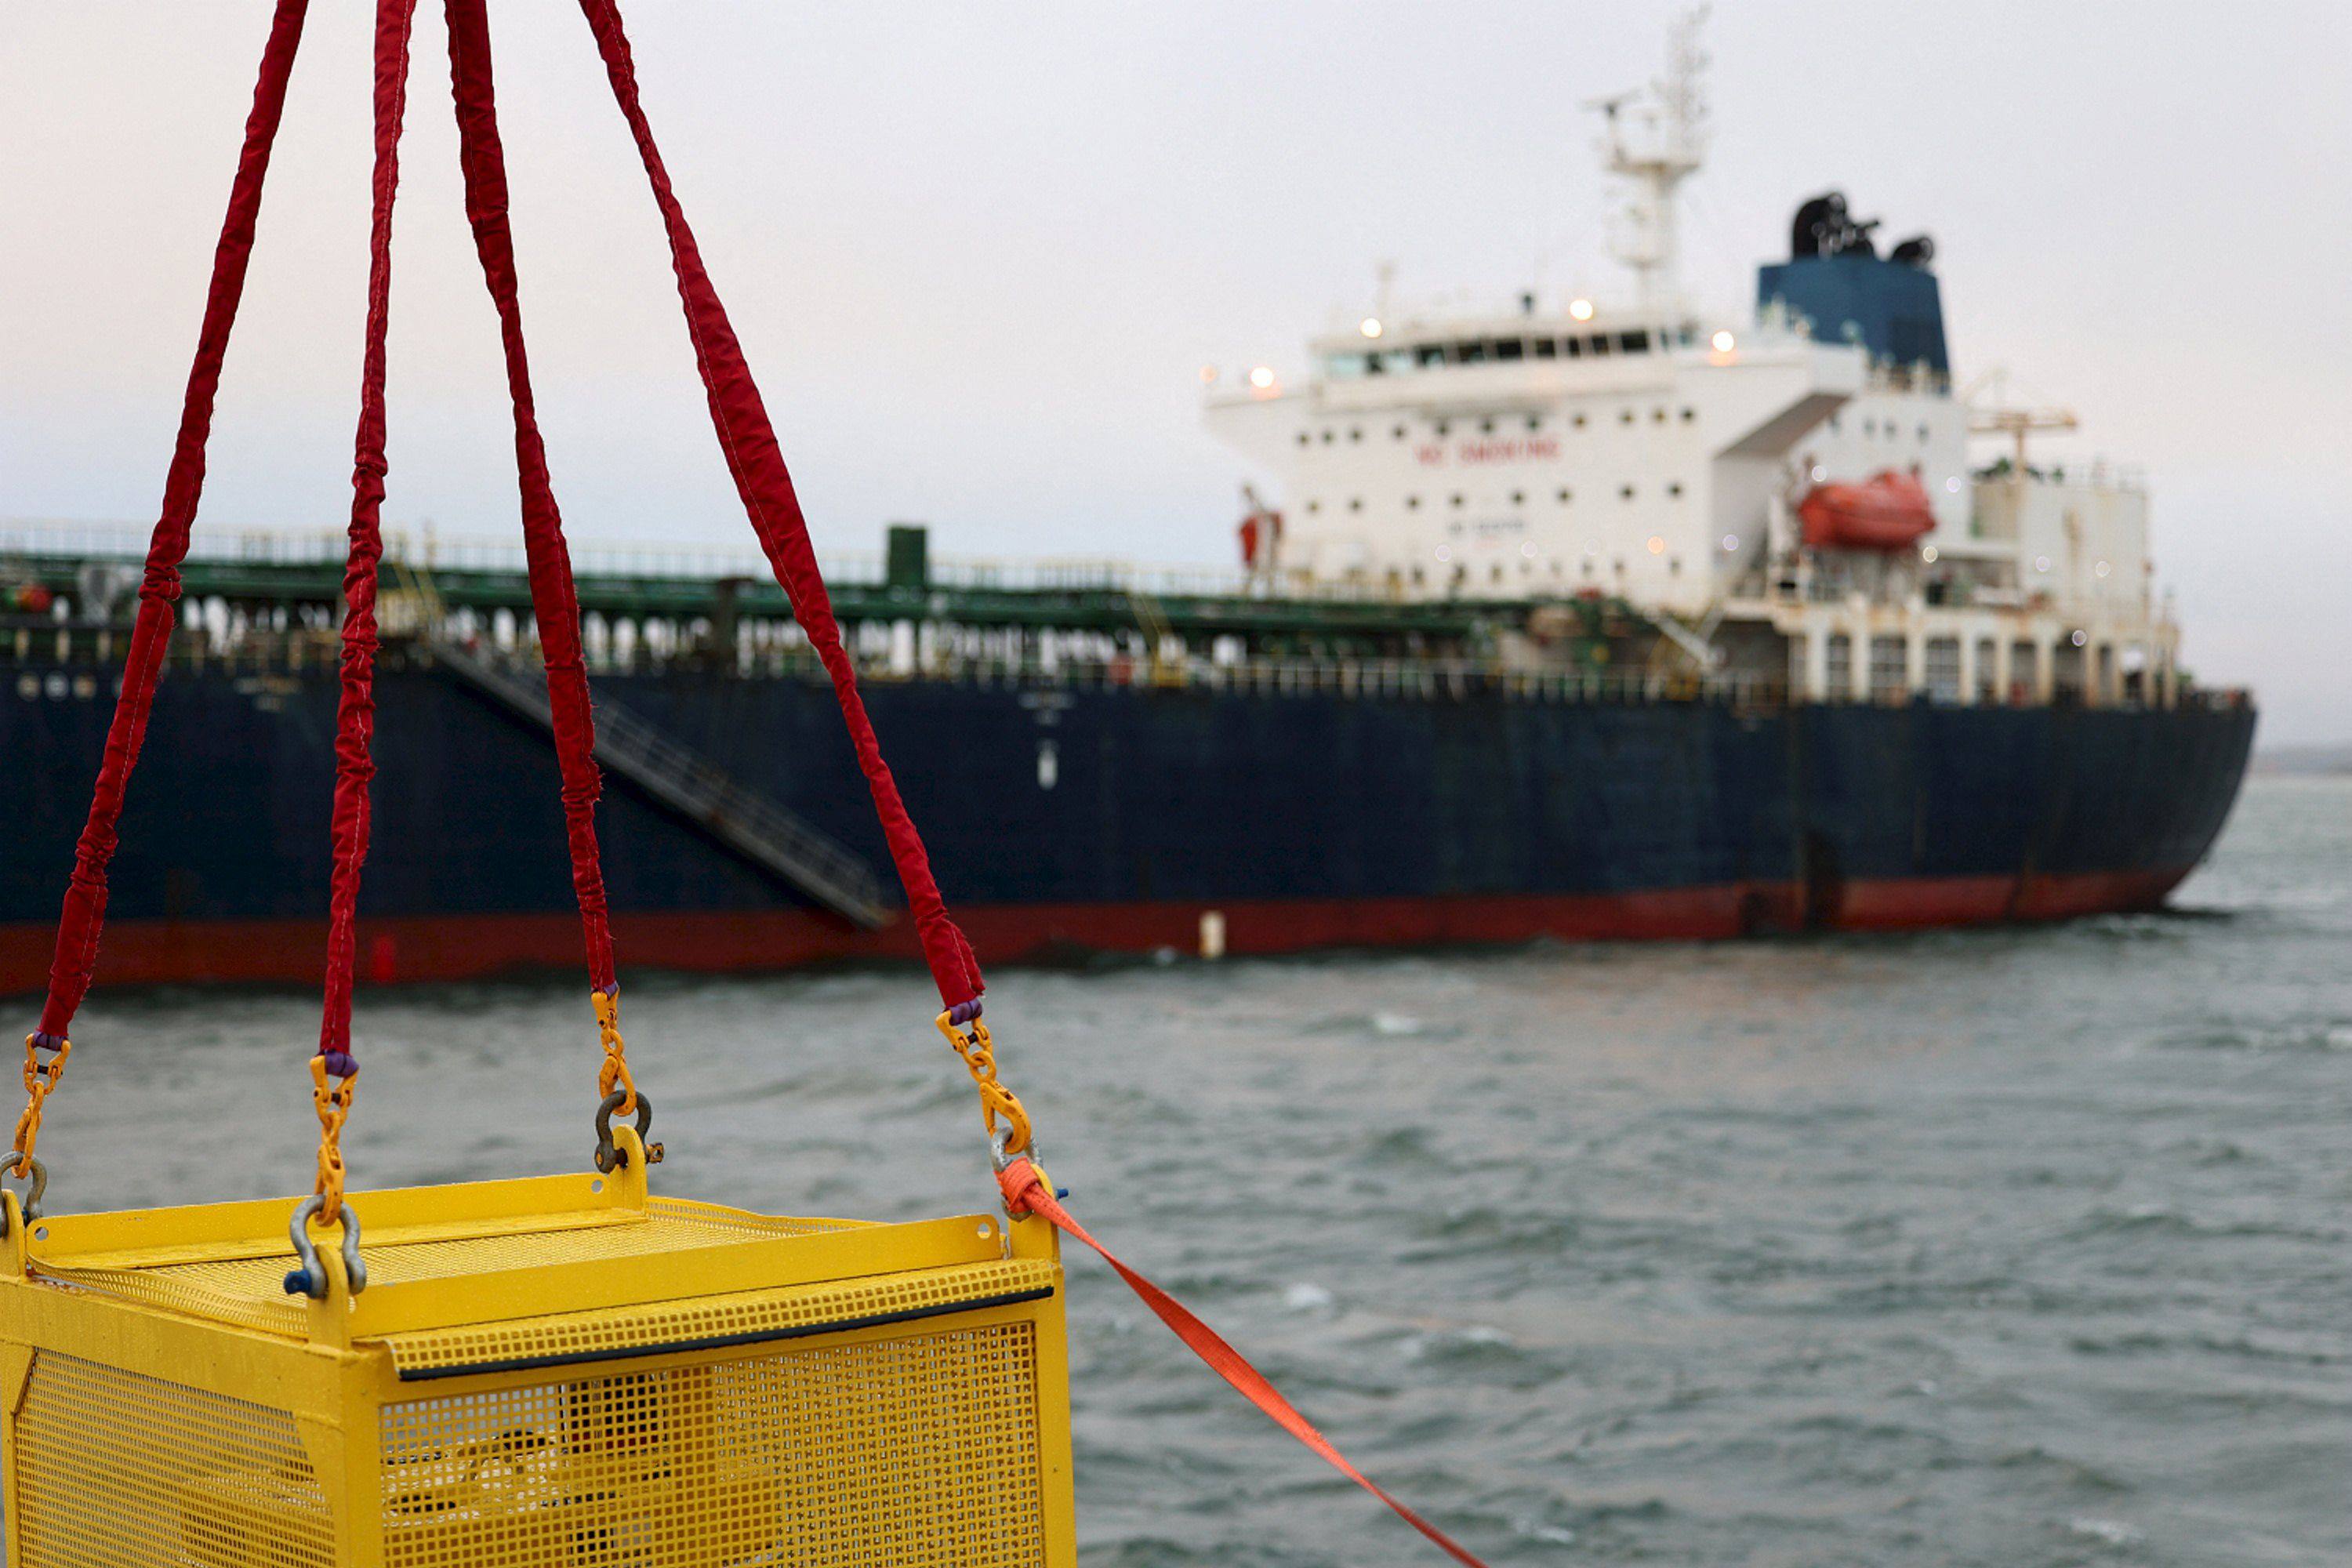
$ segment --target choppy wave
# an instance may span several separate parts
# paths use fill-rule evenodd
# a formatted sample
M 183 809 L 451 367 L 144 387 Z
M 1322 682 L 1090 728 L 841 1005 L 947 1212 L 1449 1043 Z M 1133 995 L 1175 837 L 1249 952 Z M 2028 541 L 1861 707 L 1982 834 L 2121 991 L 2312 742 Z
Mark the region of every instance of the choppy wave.
M 1035 1115 L 1047 1160 L 1087 1224 L 1248 1349 L 1343 1447 L 1495 1563 L 1983 1568 L 2352 1563 L 2346 1454 L 2352 1393 L 2352 788 L 2271 790 L 2260 780 L 2181 912 L 2022 931 L 1680 947 L 1539 945 L 1510 954 L 1002 971 L 990 992 L 1000 1067 Z M 631 1062 L 661 1110 L 664 1190 L 789 1211 L 905 1218 L 993 1204 L 971 1086 L 929 1027 L 935 1001 L 914 976 L 868 973 L 777 980 L 632 982 Z M 1244 1407 L 1087 1256 L 1071 1256 L 1069 1283 L 1083 1558 L 1093 1568 L 1377 1568 L 1433 1563 L 1429 1548 Z M 62 1208 L 306 1189 L 309 996 L 100 993 L 84 1016 L 89 1048 L 43 1134 Z M 346 1143 L 357 1184 L 578 1168 L 594 1068 L 573 987 L 511 985 L 362 995 L 370 1076 Z M 189 1116 L 191 1097 L 226 1081 L 254 1084 L 247 1119 Z

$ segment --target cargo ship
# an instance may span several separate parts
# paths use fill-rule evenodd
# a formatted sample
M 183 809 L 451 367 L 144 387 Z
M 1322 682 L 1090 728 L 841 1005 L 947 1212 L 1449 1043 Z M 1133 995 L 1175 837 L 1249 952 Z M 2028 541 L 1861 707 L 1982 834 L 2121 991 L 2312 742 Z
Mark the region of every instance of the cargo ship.
M 2195 681 L 2151 577 L 2146 489 L 2125 470 L 2036 464 L 2028 439 L 2073 416 L 1976 404 L 1955 389 L 1931 244 L 1888 246 L 1834 194 L 1802 203 L 1786 258 L 1760 268 L 1753 309 L 1710 314 L 1675 282 L 1677 188 L 1700 164 L 1707 132 L 1696 37 L 1684 28 L 1658 83 L 1601 105 L 1603 157 L 1627 195 L 1612 242 L 1634 281 L 1627 300 L 1527 293 L 1493 310 L 1417 310 L 1381 294 L 1309 342 L 1303 363 L 1203 371 L 1207 420 L 1249 468 L 1240 565 L 1181 573 L 1076 561 L 1006 565 L 934 559 L 924 529 L 896 525 L 879 560 L 831 563 L 871 708 L 947 891 L 982 960 L 1869 930 L 2044 920 L 2158 908 L 2214 842 L 2241 784 L 2256 719 L 2248 696 Z M 606 875 L 624 965 L 722 971 L 914 954 L 833 697 L 782 596 L 753 554 L 575 550 L 597 709 Z M 199 526 L 173 647 L 122 826 L 100 979 L 312 981 L 327 879 L 341 536 L 234 534 Z M 573 967 L 579 945 L 520 549 L 409 535 L 391 541 L 373 854 L 361 913 L 363 967 L 378 982 Z M 22 521 L 0 525 L 1 991 L 37 988 L 114 697 L 144 536 L 133 529 Z

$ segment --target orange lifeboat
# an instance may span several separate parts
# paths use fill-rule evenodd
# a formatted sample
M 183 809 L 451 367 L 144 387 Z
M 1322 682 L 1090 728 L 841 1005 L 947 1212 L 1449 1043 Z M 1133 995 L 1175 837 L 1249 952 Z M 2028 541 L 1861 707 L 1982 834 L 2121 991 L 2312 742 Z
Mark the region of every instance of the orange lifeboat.
M 1831 482 L 1813 487 L 1797 505 L 1804 542 L 1808 547 L 1891 552 L 1910 548 L 1937 526 L 1928 496 L 1917 479 L 1885 470 L 1861 483 Z

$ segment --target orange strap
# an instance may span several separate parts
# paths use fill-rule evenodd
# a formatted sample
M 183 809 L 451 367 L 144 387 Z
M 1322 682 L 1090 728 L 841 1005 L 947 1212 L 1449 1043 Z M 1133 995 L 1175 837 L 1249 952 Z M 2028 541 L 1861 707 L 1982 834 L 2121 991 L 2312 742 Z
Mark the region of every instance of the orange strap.
M 1089 1234 L 1059 1204 L 1028 1159 L 1014 1159 L 998 1175 L 1009 1212 L 1015 1216 L 1034 1213 L 1099 1254 L 1145 1303 L 1209 1366 L 1289 1434 L 1370 1493 L 1465 1568 L 1486 1568 L 1481 1561 L 1361 1473 L 1253 1366 L 1222 1337 L 1150 1279 L 1136 1272 Z

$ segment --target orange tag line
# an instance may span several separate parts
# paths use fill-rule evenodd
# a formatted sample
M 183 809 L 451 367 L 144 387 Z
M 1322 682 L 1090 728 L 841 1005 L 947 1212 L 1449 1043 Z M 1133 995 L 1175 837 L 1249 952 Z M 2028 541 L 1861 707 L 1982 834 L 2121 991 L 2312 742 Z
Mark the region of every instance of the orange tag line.
M 1374 1496 L 1465 1568 L 1486 1568 L 1483 1562 L 1360 1471 L 1236 1350 L 1183 1305 L 1125 1263 L 1092 1236 L 1060 1205 L 1027 1159 L 1013 1160 L 998 1176 L 1009 1210 L 1015 1215 L 1033 1212 L 1097 1253 L 1173 1332 L 1234 1388 L 1301 1443 Z

